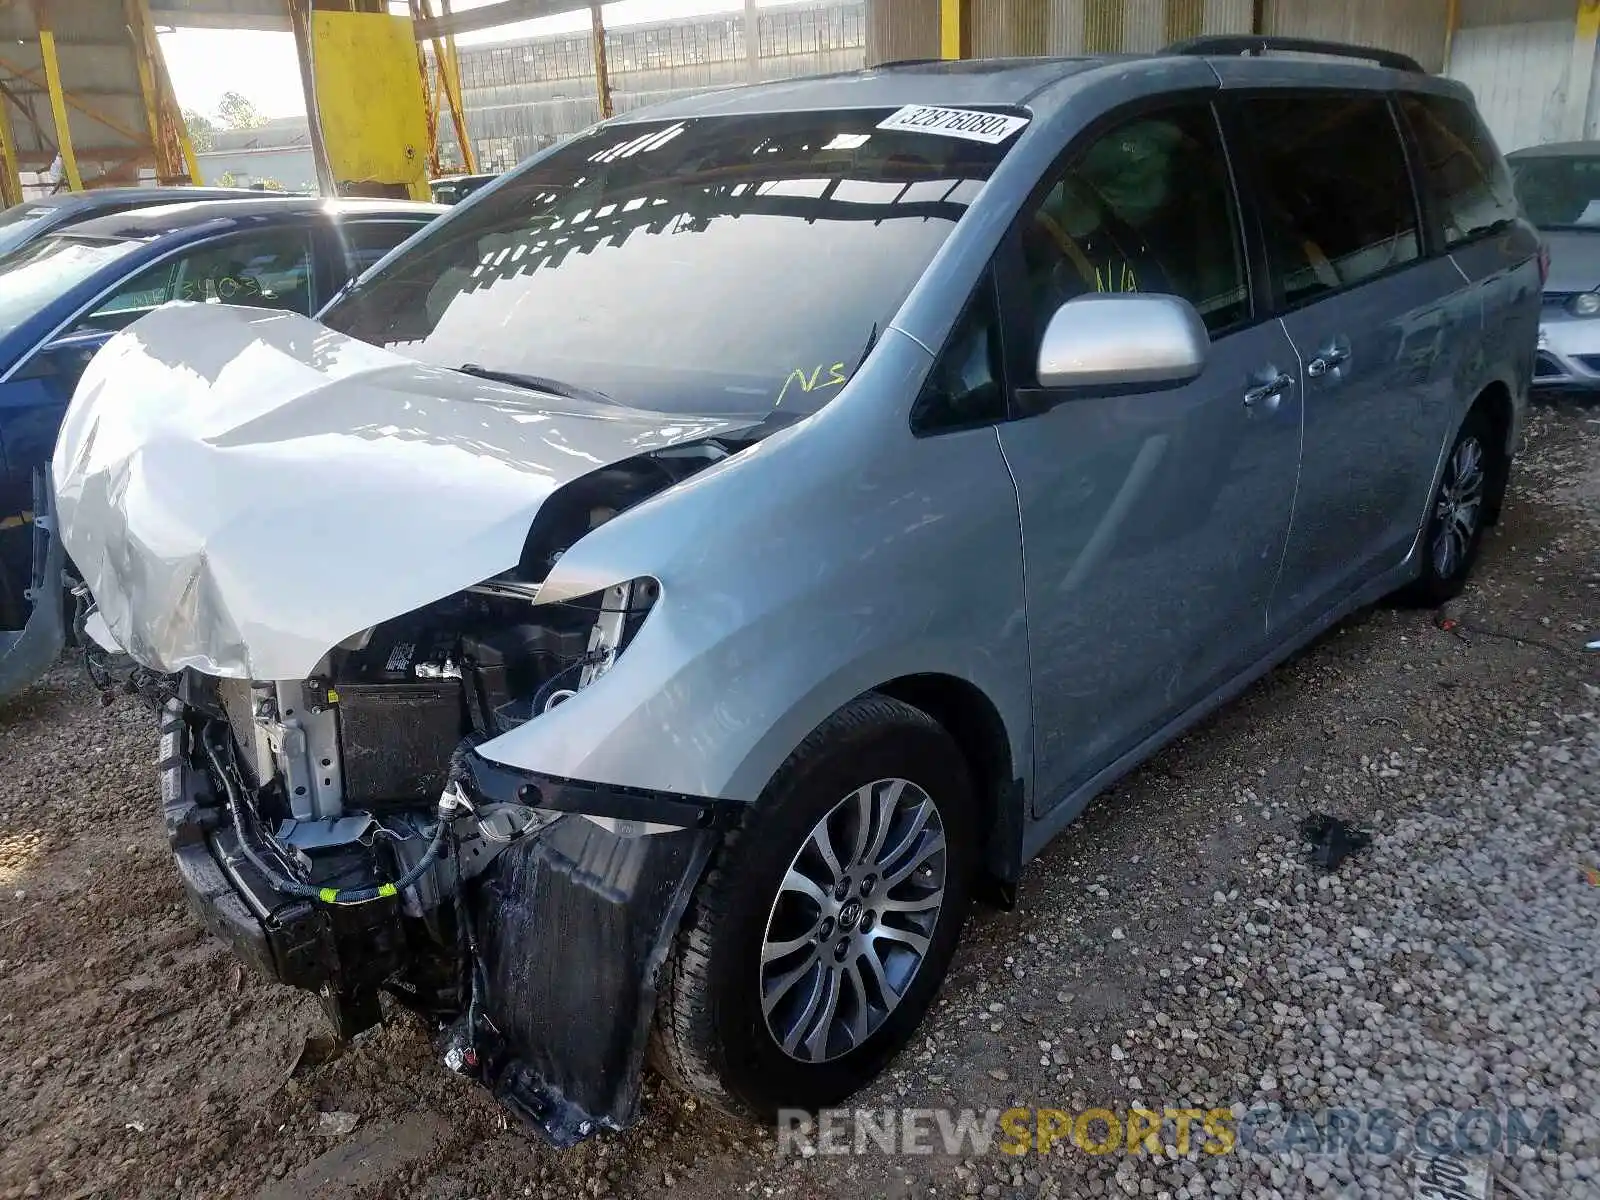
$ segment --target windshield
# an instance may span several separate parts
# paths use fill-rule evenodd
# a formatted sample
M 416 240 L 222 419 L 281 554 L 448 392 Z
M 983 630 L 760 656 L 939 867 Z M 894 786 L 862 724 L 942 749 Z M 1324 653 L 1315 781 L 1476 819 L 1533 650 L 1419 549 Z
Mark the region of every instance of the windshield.
M 0 336 L 8 334 L 98 271 L 138 248 L 142 243 L 132 240 L 94 240 L 64 236 L 46 237 L 8 254 L 0 255 Z
M 544 377 L 656 411 L 739 416 L 814 411 L 839 391 L 994 169 L 1025 118 L 982 114 L 942 118 L 965 135 L 912 128 L 902 109 L 756 115 L 626 125 L 583 135 L 441 222 L 406 254 L 344 295 L 322 317 L 332 328 L 435 365 Z M 974 132 L 1003 135 L 999 144 L 974 139 Z
M 1518 197 L 1529 219 L 1541 229 L 1584 228 L 1600 228 L 1600 155 L 1592 156 L 1558 156 L 1518 158 L 1509 160 Z
M 57 213 L 51 206 L 25 202 L 0 211 L 0 255 L 21 245 L 41 230 L 47 221 Z

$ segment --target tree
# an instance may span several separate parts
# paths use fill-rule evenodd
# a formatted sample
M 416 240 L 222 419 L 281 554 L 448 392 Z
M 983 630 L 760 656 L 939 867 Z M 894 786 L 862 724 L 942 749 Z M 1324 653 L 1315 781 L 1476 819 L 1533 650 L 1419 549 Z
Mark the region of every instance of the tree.
M 264 124 L 264 120 L 247 97 L 235 91 L 224 92 L 219 100 L 217 111 L 219 119 L 223 127 L 231 130 L 252 129 Z
M 233 187 L 238 186 L 236 178 L 231 171 L 223 171 L 217 178 L 215 182 L 215 186 L 226 187 Z
M 205 152 L 212 148 L 216 127 L 214 121 L 194 110 L 183 110 L 182 117 L 193 148 L 196 152 Z

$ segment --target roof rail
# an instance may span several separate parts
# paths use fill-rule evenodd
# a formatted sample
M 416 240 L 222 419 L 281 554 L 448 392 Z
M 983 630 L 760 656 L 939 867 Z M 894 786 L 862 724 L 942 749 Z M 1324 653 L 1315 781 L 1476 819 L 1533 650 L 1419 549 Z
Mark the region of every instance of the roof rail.
M 1228 56 L 1237 55 L 1258 56 L 1269 51 L 1321 54 L 1363 60 L 1392 69 L 1414 73 L 1426 73 L 1418 61 L 1408 55 L 1394 51 L 1346 43 L 1273 35 L 1208 35 L 1169 44 L 1162 53 L 1192 56 Z

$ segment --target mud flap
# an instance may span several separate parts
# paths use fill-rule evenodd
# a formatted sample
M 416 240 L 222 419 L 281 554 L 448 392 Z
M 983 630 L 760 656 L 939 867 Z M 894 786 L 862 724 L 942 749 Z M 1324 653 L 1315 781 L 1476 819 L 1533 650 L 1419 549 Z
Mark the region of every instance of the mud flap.
M 693 889 L 720 834 L 707 828 L 621 837 L 584 816 L 567 815 L 524 844 L 508 848 L 482 876 L 470 902 L 484 971 L 484 1011 L 473 1032 L 464 1016 L 447 1036 L 447 1062 L 487 1085 L 506 1106 L 557 1146 L 568 1146 L 603 1128 L 622 1129 L 636 1120 L 641 1076 L 663 965 Z
M 65 553 L 54 527 L 54 495 L 42 473 L 34 474 L 34 533 L 32 575 L 25 597 L 33 606 L 21 631 L 0 631 L 0 701 L 6 700 L 41 677 L 49 668 L 64 644 L 65 622 L 61 591 Z

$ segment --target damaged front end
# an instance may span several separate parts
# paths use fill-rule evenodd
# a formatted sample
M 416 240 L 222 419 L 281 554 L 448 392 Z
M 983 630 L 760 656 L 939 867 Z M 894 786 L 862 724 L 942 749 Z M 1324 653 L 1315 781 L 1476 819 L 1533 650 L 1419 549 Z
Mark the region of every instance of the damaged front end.
M 633 1121 L 659 973 L 690 895 L 730 815 L 727 802 L 554 777 L 508 763 L 494 746 L 605 678 L 656 609 L 661 585 L 644 575 L 584 595 L 544 588 L 558 560 L 590 531 L 750 445 L 745 423 L 677 420 L 553 396 L 532 407 L 521 391 L 396 359 L 298 319 L 202 308 L 169 332 L 189 344 L 209 324 L 211 366 L 167 343 L 164 309 L 111 341 L 72 403 L 53 466 L 66 544 L 97 603 L 93 636 L 165 676 L 159 769 L 166 828 L 192 907 L 203 922 L 269 977 L 317 993 L 343 1038 L 379 1023 L 384 992 L 431 1021 L 444 1062 L 486 1086 L 555 1144 Z M 255 499 L 287 475 L 299 485 L 269 519 Z M 215 489 L 207 506 L 174 481 L 185 472 Z M 128 388 L 141 384 L 160 404 L 129 405 Z M 280 384 L 270 404 L 261 400 L 263 376 Z
M 724 803 L 553 779 L 484 758 L 476 748 L 555 707 L 603 675 L 647 616 L 656 593 L 653 579 L 631 581 L 584 600 L 535 607 L 536 587 L 508 574 L 354 637 L 328 655 L 319 674 L 302 681 L 251 682 L 183 672 L 163 715 L 161 761 L 165 823 L 193 909 L 205 924 L 270 977 L 318 993 L 339 1035 L 349 1037 L 381 1020 L 379 997 L 385 991 L 435 1024 L 441 1056 L 451 1069 L 480 1081 L 557 1145 L 632 1122 L 661 963 L 726 816 Z

